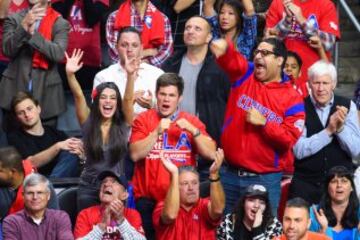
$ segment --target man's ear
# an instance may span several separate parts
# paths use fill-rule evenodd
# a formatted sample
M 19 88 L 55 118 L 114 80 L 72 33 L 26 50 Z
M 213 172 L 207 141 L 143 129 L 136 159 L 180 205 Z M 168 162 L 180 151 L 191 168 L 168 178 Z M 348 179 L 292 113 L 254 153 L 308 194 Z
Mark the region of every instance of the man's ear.
M 282 65 L 284 61 L 285 61 L 283 57 L 279 56 L 277 58 L 277 65 L 281 68 Z
M 183 96 L 182 94 L 179 98 L 179 102 L 178 100 L 179 103 L 182 102 L 183 98 Z
M 127 191 L 125 191 L 121 194 L 120 195 L 120 200 L 125 201 L 128 197 L 129 195 Z
M 209 44 L 213 37 L 211 32 L 210 31 L 206 39 L 206 43 Z
M 308 220 L 307 229 L 309 229 L 311 224 L 311 220 L 309 216 Z
M 38 109 L 38 113 L 41 114 L 41 109 L 40 105 L 37 105 L 36 108 Z

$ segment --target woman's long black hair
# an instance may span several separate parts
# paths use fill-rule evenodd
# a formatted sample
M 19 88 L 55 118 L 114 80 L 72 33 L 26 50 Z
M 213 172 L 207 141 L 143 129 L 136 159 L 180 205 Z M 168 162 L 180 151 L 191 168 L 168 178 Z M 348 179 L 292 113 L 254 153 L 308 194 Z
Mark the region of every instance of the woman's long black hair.
M 87 153 L 90 158 L 89 160 L 94 162 L 98 162 L 103 159 L 103 147 L 104 141 L 101 130 L 102 116 L 99 107 L 99 102 L 100 96 L 104 89 L 107 88 L 115 90 L 117 100 L 117 104 L 115 112 L 112 118 L 109 134 L 108 146 L 110 151 L 111 163 L 113 164 L 122 159 L 125 155 L 127 150 L 128 128 L 126 124 L 124 115 L 122 111 L 122 102 L 121 95 L 118 88 L 114 83 L 110 82 L 105 82 L 97 86 L 95 91 L 96 93 L 94 97 L 92 105 L 91 105 L 88 125 L 85 131 L 84 142 Z
M 328 220 L 328 225 L 332 227 L 336 226 L 337 220 L 331 206 L 331 198 L 328 191 L 328 187 L 331 180 L 336 177 L 340 178 L 344 177 L 348 179 L 351 183 L 352 189 L 353 189 L 349 197 L 349 202 L 343 215 L 340 222 L 342 227 L 347 229 L 356 228 L 359 222 L 358 215 L 359 205 L 359 201 L 356 192 L 356 190 L 352 172 L 346 168 L 342 166 L 336 166 L 332 168 L 328 172 L 325 182 L 325 190 L 319 205 L 319 209 L 322 208 Z
M 245 204 L 245 200 L 250 197 L 248 197 L 244 196 L 242 196 L 239 200 L 234 209 L 233 210 L 232 215 L 233 215 L 235 219 L 234 232 L 234 240 L 245 240 L 240 238 L 241 234 L 240 231 L 242 222 L 245 215 L 245 209 L 244 211 Z M 251 197 L 252 198 L 258 198 L 264 200 L 265 202 L 266 207 L 263 214 L 263 220 L 261 224 L 261 228 L 264 232 L 267 227 L 273 223 L 274 219 L 274 218 L 271 211 L 271 206 L 268 198 L 258 197 Z
M 218 17 L 219 16 L 220 16 L 221 9 L 222 9 L 224 5 L 226 5 L 230 6 L 233 10 L 236 16 L 237 21 L 236 28 L 236 33 L 233 40 L 234 41 L 236 42 L 237 37 L 238 37 L 242 30 L 242 21 L 243 7 L 239 0 L 225 0 L 220 4 L 219 11 Z M 224 33 L 221 29 L 221 33 L 224 34 Z M 220 23 L 220 18 L 219 21 Z

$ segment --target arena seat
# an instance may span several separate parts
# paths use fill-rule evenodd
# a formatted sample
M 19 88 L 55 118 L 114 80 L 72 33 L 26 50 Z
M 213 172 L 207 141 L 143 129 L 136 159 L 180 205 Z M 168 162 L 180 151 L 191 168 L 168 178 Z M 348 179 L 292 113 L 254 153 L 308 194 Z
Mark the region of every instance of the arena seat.
M 291 182 L 291 178 L 286 178 L 281 181 L 281 195 L 279 204 L 278 209 L 278 219 L 281 223 L 282 221 L 282 220 L 285 208 L 286 203 L 288 199 L 289 187 Z
M 58 193 L 58 198 L 60 209 L 63 210 L 68 213 L 69 216 L 72 224 L 72 228 L 74 228 L 76 220 L 77 214 L 77 191 L 78 187 L 69 187 L 71 188 L 67 188 Z

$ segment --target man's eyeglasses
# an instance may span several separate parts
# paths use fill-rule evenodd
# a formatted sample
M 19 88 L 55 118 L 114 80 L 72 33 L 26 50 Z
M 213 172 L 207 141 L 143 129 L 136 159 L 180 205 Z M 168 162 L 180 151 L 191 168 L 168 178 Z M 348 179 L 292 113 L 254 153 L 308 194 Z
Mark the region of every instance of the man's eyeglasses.
M 256 49 L 255 51 L 254 49 L 253 55 L 256 56 L 259 52 L 263 58 L 264 57 L 272 54 L 276 55 L 276 54 L 275 52 L 264 49 Z

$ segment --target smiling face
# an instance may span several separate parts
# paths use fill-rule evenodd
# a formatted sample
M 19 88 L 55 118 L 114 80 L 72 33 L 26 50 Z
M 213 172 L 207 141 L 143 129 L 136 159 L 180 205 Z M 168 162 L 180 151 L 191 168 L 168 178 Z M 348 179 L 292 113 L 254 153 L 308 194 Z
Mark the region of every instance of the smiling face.
M 99 110 L 101 114 L 103 119 L 111 119 L 113 116 L 117 108 L 117 94 L 115 90 L 110 88 L 106 88 L 100 93 L 99 100 Z
M 244 206 L 244 217 L 246 222 L 254 222 L 256 214 L 259 211 L 264 212 L 266 207 L 266 202 L 262 199 L 255 197 L 249 197 L 245 199 Z
M 318 105 L 319 104 L 320 106 L 324 106 L 326 105 L 330 102 L 333 95 L 333 92 L 336 86 L 336 83 L 331 79 L 330 75 L 327 74 L 319 76 L 315 76 L 309 80 L 309 86 L 311 90 L 311 94 L 314 99 Z
M 24 204 L 26 209 L 30 212 L 34 214 L 35 213 L 43 211 L 47 206 L 47 204 L 50 198 L 50 192 L 48 188 L 47 187 L 46 183 L 39 183 L 33 186 L 27 186 L 24 190 L 23 197 L 24 195 Z
M 176 110 L 180 101 L 181 101 L 181 96 L 179 96 L 178 88 L 177 87 L 173 85 L 168 85 L 170 86 L 166 86 L 160 87 L 156 94 L 158 111 L 162 117 L 168 117 L 172 115 Z
M 293 207 L 286 207 L 284 212 L 283 221 L 283 231 L 286 236 L 286 240 L 304 240 L 306 236 L 307 231 L 310 226 L 311 221 L 310 220 L 309 215 L 307 210 L 303 208 Z
M 236 11 L 230 5 L 224 4 L 220 11 L 219 16 L 219 22 L 221 30 L 225 32 L 232 31 L 230 30 L 236 29 L 237 25 L 238 20 L 239 22 L 239 16 L 237 16 Z
M 351 183 L 351 182 L 348 178 L 335 176 L 329 183 L 328 186 L 328 192 L 330 197 L 332 201 L 338 204 L 340 204 L 349 201 L 350 195 L 353 190 Z
M 40 106 L 38 106 L 30 99 L 25 99 L 17 104 L 15 107 L 15 114 L 20 124 L 26 129 L 30 129 L 38 124 L 41 124 L 40 116 L 41 110 Z
M 199 199 L 199 178 L 195 173 L 188 171 L 184 171 L 179 175 L 180 195 L 180 203 L 185 206 L 189 207 L 195 204 Z
M 99 194 L 100 202 L 103 204 L 108 204 L 115 200 L 126 200 L 128 195 L 125 189 L 114 177 L 109 176 L 105 178 L 102 181 Z
M 284 60 L 283 57 L 277 56 L 275 54 L 273 45 L 270 44 L 266 42 L 261 42 L 258 46 L 256 50 L 254 52 L 254 62 L 255 66 L 254 73 L 255 76 L 258 81 L 266 83 L 269 82 L 278 81 L 280 80 L 281 72 L 281 66 Z

